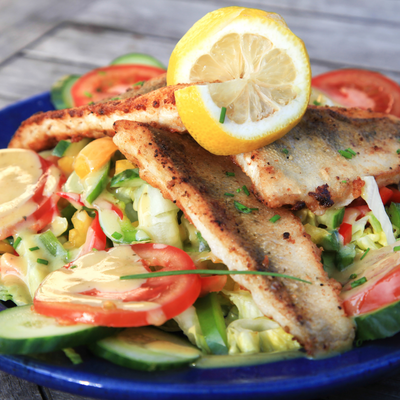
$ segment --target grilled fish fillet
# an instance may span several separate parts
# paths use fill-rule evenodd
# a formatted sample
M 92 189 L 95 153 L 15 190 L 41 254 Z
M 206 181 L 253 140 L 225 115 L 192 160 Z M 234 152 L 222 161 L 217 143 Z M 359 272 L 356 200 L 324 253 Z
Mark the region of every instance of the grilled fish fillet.
M 317 214 L 323 214 L 328 207 L 338 208 L 346 205 L 359 196 L 364 185 L 363 176 L 374 176 L 379 186 L 400 182 L 400 156 L 396 151 L 400 146 L 400 118 L 358 109 L 330 108 L 309 106 L 300 123 L 282 138 L 269 145 L 254 151 L 233 156 L 234 160 L 252 180 L 254 194 L 268 206 L 272 208 L 290 205 L 295 209 L 301 208 L 305 205 Z M 350 148 L 357 154 L 350 159 L 344 157 L 337 151 Z
M 257 305 L 264 314 L 277 322 L 303 345 L 309 354 L 316 355 L 350 348 L 354 335 L 354 324 L 345 315 L 338 297 L 339 285 L 328 278 L 320 262 L 320 251 L 311 241 L 299 220 L 285 209 L 272 210 L 262 205 L 252 195 L 248 197 L 243 191 L 237 194 L 236 189 L 252 184 L 249 179 L 228 157 L 219 157 L 211 154 L 202 148 L 188 135 L 178 135 L 153 128 L 148 125 L 118 120 L 115 124 L 116 134 L 113 140 L 125 156 L 139 166 L 141 177 L 153 186 L 159 188 L 165 197 L 175 202 L 206 239 L 214 254 L 232 270 L 263 270 L 287 274 L 311 281 L 312 285 L 288 279 L 243 275 L 233 275 L 234 280 L 250 291 Z M 234 201 L 258 210 L 242 214 L 236 209 Z M 280 215 L 279 221 L 273 223 L 269 220 L 276 214 Z M 224 193 L 234 193 L 235 197 L 226 197 Z M 227 176 L 232 172 L 236 176 Z
M 9 148 L 25 148 L 40 151 L 52 148 L 61 140 L 72 138 L 77 141 L 84 137 L 95 138 L 114 135 L 113 122 L 122 119 L 150 123 L 154 126 L 161 127 L 177 132 L 187 132 L 176 110 L 174 91 L 188 85 L 175 85 L 158 89 L 142 95 L 124 99 L 67 109 L 35 114 L 23 122 L 9 143 Z M 148 89 L 153 88 L 149 84 Z

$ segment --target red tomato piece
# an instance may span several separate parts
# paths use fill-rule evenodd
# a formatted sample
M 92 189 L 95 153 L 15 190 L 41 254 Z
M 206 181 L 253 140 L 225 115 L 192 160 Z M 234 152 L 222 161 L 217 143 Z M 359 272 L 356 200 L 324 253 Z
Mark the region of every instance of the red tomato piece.
M 132 88 L 134 84 L 141 81 L 145 81 L 165 73 L 165 70 L 157 67 L 135 64 L 137 65 L 114 65 L 96 69 L 80 77 L 71 88 L 71 93 L 75 106 L 80 106 L 95 102 L 118 95 L 124 92 L 129 88 Z M 138 90 L 141 87 L 137 86 Z
M 206 295 L 211 292 L 217 292 L 221 291 L 224 287 L 227 281 L 227 275 L 214 275 L 216 276 L 201 277 L 201 289 L 200 296 L 198 297 L 202 297 Z
M 390 202 L 393 194 L 393 191 L 390 189 L 386 187 L 383 187 L 379 189 L 380 196 L 383 203 L 385 205 Z
M 201 283 L 198 275 L 169 276 L 147 279 L 140 287 L 125 291 L 110 291 L 104 292 L 97 289 L 91 289 L 78 294 L 79 298 L 77 302 L 71 301 L 64 303 L 56 301 L 49 301 L 47 296 L 45 302 L 39 299 L 48 279 L 51 288 L 52 274 L 63 273 L 62 269 L 54 272 L 47 277 L 37 291 L 34 300 L 35 311 L 41 314 L 54 317 L 64 321 L 76 322 L 115 327 L 130 327 L 150 325 L 159 325 L 179 314 L 193 304 L 200 294 Z M 160 244 L 137 244 L 129 247 L 142 259 L 144 265 L 162 266 L 164 270 L 192 270 L 197 269 L 190 257 L 183 251 L 174 247 Z M 122 303 L 136 303 L 134 309 L 125 309 L 117 306 Z M 93 306 L 90 302 L 93 297 L 104 299 L 100 306 Z M 79 259 L 74 262 L 78 267 L 68 271 L 79 271 Z M 122 245 L 107 251 L 118 251 Z M 88 304 L 84 304 L 84 296 L 88 296 Z M 151 302 L 157 306 L 149 306 L 144 302 Z M 88 254 L 81 259 L 92 256 Z M 76 280 L 72 286 L 76 285 Z
M 91 225 L 88 230 L 85 243 L 80 251 L 79 256 L 82 256 L 90 252 L 94 249 L 98 250 L 98 251 L 106 249 L 106 245 L 107 239 L 105 234 L 101 228 L 99 221 L 98 213 L 96 211 L 96 215 Z
M 400 266 L 395 266 L 390 272 L 371 286 L 365 286 L 365 290 L 356 292 L 355 295 L 347 299 L 342 303 L 347 315 L 351 316 L 364 314 L 376 310 L 392 303 L 400 299 Z
M 84 206 L 84 204 L 82 200 L 82 196 L 79 194 L 68 192 L 69 193 L 63 192 L 58 192 L 57 195 L 69 201 L 74 207 L 78 209 Z
M 320 90 L 337 102 L 347 107 L 356 107 L 366 109 L 372 109 L 373 111 L 396 115 L 400 118 L 400 86 L 395 82 L 379 73 L 371 71 L 359 69 L 343 69 L 325 73 L 317 76 L 312 79 L 312 86 Z
M 392 192 L 391 202 L 400 203 L 400 192 L 399 190 L 394 188 L 390 188 L 390 189 Z
M 346 245 L 351 242 L 352 234 L 352 225 L 345 222 L 343 222 L 340 226 L 339 230 L 339 234 L 343 237 L 343 244 Z
M 112 204 L 111 208 L 118 216 L 122 221 L 123 218 L 123 214 L 122 210 L 113 204 Z

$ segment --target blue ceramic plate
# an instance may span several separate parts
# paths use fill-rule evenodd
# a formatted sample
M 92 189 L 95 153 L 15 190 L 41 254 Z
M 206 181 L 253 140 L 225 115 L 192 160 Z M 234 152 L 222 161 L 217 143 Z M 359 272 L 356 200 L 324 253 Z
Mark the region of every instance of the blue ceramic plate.
M 302 358 L 248 367 L 209 369 L 184 368 L 170 372 L 146 373 L 130 370 L 115 365 L 93 356 L 83 348 L 78 350 L 85 362 L 75 366 L 60 352 L 37 356 L 0 356 L 0 368 L 9 373 L 48 387 L 80 395 L 108 399 L 150 399 L 155 400 L 178 399 L 220 399 L 226 397 L 230 400 L 236 399 L 265 398 L 272 399 L 312 397 L 348 385 L 356 385 L 366 380 L 370 383 L 372 378 L 379 378 L 400 365 L 400 335 L 389 339 L 374 342 L 338 356 L 316 361 Z M 6 147 L 11 136 L 23 120 L 36 112 L 52 109 L 49 93 L 45 93 L 10 106 L 0 111 L 0 147 Z

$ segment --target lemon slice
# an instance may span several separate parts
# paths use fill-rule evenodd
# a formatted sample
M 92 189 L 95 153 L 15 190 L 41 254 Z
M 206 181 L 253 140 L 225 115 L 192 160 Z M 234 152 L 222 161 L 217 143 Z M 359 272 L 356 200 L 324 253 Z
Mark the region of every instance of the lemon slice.
M 168 85 L 180 83 L 206 83 L 187 87 L 175 92 L 176 103 L 180 117 L 191 135 L 205 148 L 214 154 L 225 155 L 235 154 L 256 149 L 281 137 L 298 123 L 306 109 L 310 94 L 311 73 L 308 55 L 303 42 L 291 32 L 280 15 L 259 10 L 237 7 L 228 7 L 211 12 L 201 19 L 187 32 L 174 49 L 170 59 L 167 76 Z M 226 107 L 226 116 L 223 123 L 219 123 L 222 109 Z

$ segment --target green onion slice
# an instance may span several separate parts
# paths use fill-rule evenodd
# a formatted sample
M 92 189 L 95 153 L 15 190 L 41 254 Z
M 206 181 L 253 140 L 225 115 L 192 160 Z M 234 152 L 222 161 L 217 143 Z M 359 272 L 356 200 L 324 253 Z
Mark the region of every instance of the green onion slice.
M 348 159 L 352 159 L 353 155 L 348 151 L 346 150 L 338 150 L 339 154 L 340 154 L 344 157 Z
M 370 250 L 370 248 L 367 248 L 367 249 L 363 254 L 360 259 L 361 261 L 364 257 L 365 259 L 365 257 Z
M 250 196 L 250 193 L 247 187 L 245 186 L 247 185 L 243 185 L 242 188 L 243 192 L 248 196 Z
M 223 194 L 226 196 L 229 197 L 234 197 L 234 194 L 227 192 Z
M 44 259 L 38 258 L 37 261 L 37 263 L 41 264 L 48 265 L 49 261 Z
M 19 237 L 14 241 L 13 248 L 16 249 L 17 249 L 18 246 L 22 240 L 22 239 L 23 238 Z
M 258 211 L 258 208 L 250 208 L 240 203 L 235 200 L 234 203 L 235 208 L 240 212 L 243 213 L 248 214 L 252 212 L 253 211 Z
M 366 281 L 367 283 L 367 278 L 365 277 L 363 277 L 353 282 L 351 282 L 351 287 L 354 288 L 359 286 L 365 283 Z
M 224 123 L 226 114 L 226 109 L 227 111 L 226 107 L 222 107 L 221 110 L 219 122 L 222 123 L 220 124 Z
M 194 270 L 188 270 L 166 271 L 160 271 L 148 273 L 129 275 L 119 277 L 121 280 L 138 279 L 144 279 L 160 277 L 168 276 L 185 275 L 201 274 L 214 275 L 252 275 L 271 276 L 291 279 L 305 283 L 312 284 L 312 282 L 308 281 L 295 277 L 289 275 L 276 273 L 263 271 L 234 271 L 212 270 L 205 269 L 205 270 L 198 269 Z
M 281 216 L 277 214 L 275 215 L 271 218 L 270 219 L 269 221 L 273 223 L 277 222 L 281 217 Z

